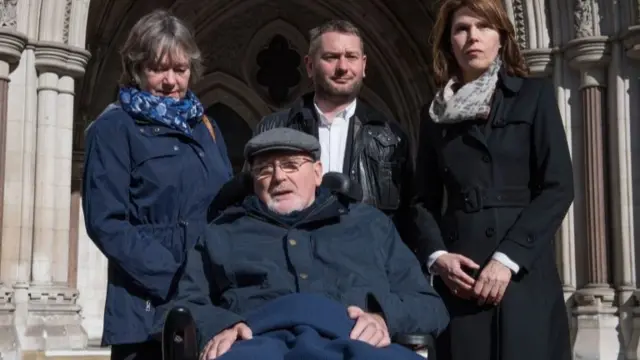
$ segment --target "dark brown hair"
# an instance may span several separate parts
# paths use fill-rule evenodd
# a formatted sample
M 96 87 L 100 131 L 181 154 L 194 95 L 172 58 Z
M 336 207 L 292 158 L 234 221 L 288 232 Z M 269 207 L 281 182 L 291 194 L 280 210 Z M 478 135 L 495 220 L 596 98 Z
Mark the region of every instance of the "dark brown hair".
M 517 43 L 514 28 L 500 0 L 444 0 L 440 7 L 436 21 L 431 34 L 434 78 L 437 87 L 442 87 L 454 75 L 460 76 L 460 69 L 453 53 L 450 34 L 454 15 L 459 9 L 465 7 L 487 21 L 489 25 L 499 32 L 502 46 L 498 56 L 502 57 L 503 65 L 509 74 L 523 77 L 529 75 L 529 70 Z
M 353 23 L 345 20 L 330 20 L 314 28 L 309 31 L 309 50 L 308 55 L 313 56 L 319 47 L 319 39 L 323 34 L 331 32 L 353 35 L 359 38 L 363 47 L 364 48 L 364 45 L 360 31 Z M 365 49 L 361 49 L 363 53 Z

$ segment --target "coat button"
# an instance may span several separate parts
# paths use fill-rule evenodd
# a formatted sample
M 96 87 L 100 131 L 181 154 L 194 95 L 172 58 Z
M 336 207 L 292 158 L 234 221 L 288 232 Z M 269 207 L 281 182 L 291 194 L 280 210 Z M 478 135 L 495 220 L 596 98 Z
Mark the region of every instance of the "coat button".
M 297 245 L 297 241 L 294 239 L 289 239 L 289 243 L 291 246 L 295 246 Z
M 526 240 L 527 243 L 532 243 L 533 241 L 531 237 L 527 237 Z
M 491 227 L 490 227 L 486 229 L 485 233 L 487 237 L 493 237 L 495 234 L 495 229 Z
M 160 128 L 156 127 L 153 129 L 155 133 L 158 133 L 160 130 Z
M 449 168 L 448 167 L 444 167 L 443 171 L 446 173 L 450 172 L 449 171 Z
M 201 158 L 204 157 L 204 152 L 200 151 L 199 153 L 198 151 L 198 154 Z
M 482 161 L 486 163 L 489 163 L 491 161 L 489 156 L 488 155 L 484 155 L 482 158 Z
M 299 276 L 301 279 L 306 280 L 308 277 L 309 276 L 305 273 L 300 273 Z
M 173 148 L 174 151 L 178 151 L 179 149 L 180 148 L 176 145 L 174 145 Z

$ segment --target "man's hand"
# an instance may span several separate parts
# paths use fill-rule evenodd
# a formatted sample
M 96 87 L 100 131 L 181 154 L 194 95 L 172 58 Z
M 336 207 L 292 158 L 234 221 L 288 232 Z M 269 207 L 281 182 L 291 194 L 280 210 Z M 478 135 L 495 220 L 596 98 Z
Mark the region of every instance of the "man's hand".
M 497 260 L 491 260 L 484 268 L 481 272 L 473 291 L 478 300 L 478 305 L 483 305 L 486 303 L 497 305 L 501 302 L 507 287 L 511 281 L 512 271 Z
M 390 345 L 391 343 L 390 337 L 387 326 L 381 315 L 368 313 L 356 306 L 350 306 L 347 310 L 350 318 L 357 321 L 349 337 L 354 340 L 359 340 L 367 343 L 375 347 L 385 347 Z
M 453 253 L 447 253 L 439 256 L 432 266 L 435 267 L 435 270 L 453 294 L 464 299 L 469 299 L 473 294 L 473 289 L 477 282 L 463 270 L 463 266 L 473 269 L 479 269 L 479 265 L 472 260 L 462 255 Z
M 244 323 L 239 323 L 221 332 L 209 341 L 202 352 L 199 360 L 204 360 L 215 359 L 221 356 L 228 351 L 236 340 L 250 340 L 252 337 L 252 330 Z

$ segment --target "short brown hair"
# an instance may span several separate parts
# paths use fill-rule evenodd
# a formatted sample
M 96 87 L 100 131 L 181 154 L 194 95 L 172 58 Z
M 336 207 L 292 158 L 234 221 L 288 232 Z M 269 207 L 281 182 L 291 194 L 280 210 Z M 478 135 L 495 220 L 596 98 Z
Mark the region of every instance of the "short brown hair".
M 527 76 L 529 71 L 524 58 L 517 44 L 514 28 L 500 0 L 445 0 L 440 7 L 432 33 L 432 50 L 434 79 L 437 87 L 442 87 L 454 75 L 460 75 L 460 69 L 453 53 L 450 35 L 454 13 L 464 6 L 487 21 L 489 25 L 500 33 L 502 48 L 498 56 L 502 56 L 503 65 L 510 75 Z
M 191 71 L 191 83 L 195 82 L 202 76 L 203 70 L 201 54 L 190 29 L 185 23 L 166 10 L 155 10 L 138 20 L 131 30 L 120 52 L 123 70 L 119 85 L 125 86 L 140 85 L 142 79 L 144 66 L 154 65 L 156 61 L 161 61 L 165 54 L 171 56 L 178 49 L 183 50 L 188 59 Z
M 362 50 L 364 54 L 364 43 L 359 29 L 352 23 L 346 20 L 330 20 L 314 28 L 309 31 L 309 48 L 308 55 L 313 55 L 317 50 L 319 46 L 319 39 L 324 33 L 335 32 L 343 34 L 349 34 L 359 37 L 362 44 Z

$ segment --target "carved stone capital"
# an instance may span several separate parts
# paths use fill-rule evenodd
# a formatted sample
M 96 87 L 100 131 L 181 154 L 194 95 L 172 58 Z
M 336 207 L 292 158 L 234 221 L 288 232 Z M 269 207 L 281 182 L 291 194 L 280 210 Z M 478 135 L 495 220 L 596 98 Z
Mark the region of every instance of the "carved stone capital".
M 631 58 L 631 59 L 640 60 L 640 24 L 629 27 L 622 37 L 627 56 Z
M 615 297 L 615 291 L 611 288 L 607 288 L 595 287 L 593 288 L 586 288 L 578 290 L 574 295 L 575 307 L 573 311 L 575 315 L 579 316 L 584 315 L 613 314 L 617 313 L 617 308 L 614 307 Z
M 529 49 L 523 50 L 523 55 L 530 69 L 531 75 L 536 76 L 547 76 L 552 73 L 553 57 L 553 50 L 548 48 L 543 48 L 539 49 Z
M 594 37 L 589 37 L 574 39 L 568 42 L 566 48 L 566 52 L 569 63 L 572 67 L 579 70 L 583 70 L 587 68 L 598 67 L 604 68 L 610 62 L 610 50 L 608 37 L 602 36 L 592 36 Z
M 26 45 L 28 40 L 26 36 L 18 32 L 11 30 L 7 28 L 0 28 L 0 61 L 4 61 L 10 64 L 17 63 L 20 59 L 23 51 Z
M 54 42 L 37 42 L 35 49 L 35 63 L 36 69 L 40 72 L 52 72 L 61 75 L 65 75 L 77 78 L 83 76 L 89 59 L 91 55 L 90 52 L 84 49 Z

